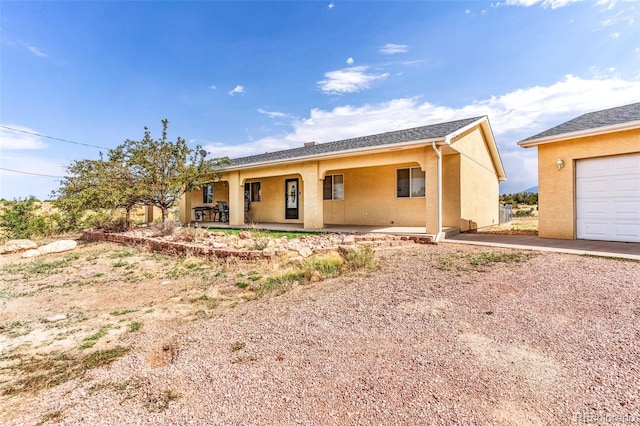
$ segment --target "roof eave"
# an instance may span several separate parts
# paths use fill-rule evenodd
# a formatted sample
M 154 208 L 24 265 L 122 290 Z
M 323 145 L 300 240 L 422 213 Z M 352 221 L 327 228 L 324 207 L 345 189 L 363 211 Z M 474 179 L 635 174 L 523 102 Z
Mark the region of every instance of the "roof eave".
M 221 172 L 252 169 L 273 166 L 310 161 L 314 161 L 335 158 L 339 158 L 356 154 L 363 154 L 381 152 L 418 147 L 435 142 L 438 144 L 445 144 L 445 137 L 418 140 L 396 143 L 358 148 L 333 152 L 320 154 L 303 156 L 259 162 L 221 168 Z
M 535 147 L 539 145 L 580 138 L 600 135 L 603 134 L 623 131 L 636 129 L 640 128 L 640 121 L 632 121 L 618 124 L 587 129 L 579 131 L 563 133 L 535 139 L 522 141 L 518 142 L 518 145 L 523 148 L 528 148 Z
M 445 139 L 449 144 L 452 139 L 477 126 L 481 128 L 486 137 L 491 141 L 488 146 L 496 172 L 499 181 L 507 181 L 506 175 L 494 136 L 487 116 L 483 116 L 477 120 L 453 132 L 445 137 Z

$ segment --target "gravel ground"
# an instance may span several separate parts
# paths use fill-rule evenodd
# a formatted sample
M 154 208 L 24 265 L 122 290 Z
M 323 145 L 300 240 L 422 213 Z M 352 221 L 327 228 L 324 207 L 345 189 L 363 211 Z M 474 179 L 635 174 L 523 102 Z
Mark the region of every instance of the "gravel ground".
M 41 393 L 36 401 L 13 412 L 10 424 L 36 424 L 49 418 L 51 424 L 161 425 L 390 424 L 465 424 L 514 425 L 619 424 L 640 423 L 640 262 L 551 253 L 534 253 L 450 244 L 440 244 L 378 251 L 381 269 L 372 274 L 345 276 L 294 289 L 286 295 L 244 303 L 224 316 L 181 325 L 161 324 L 144 328 L 128 341 L 136 350 L 104 369 L 90 371 L 83 382 L 73 381 Z M 507 262 L 486 263 L 500 255 Z

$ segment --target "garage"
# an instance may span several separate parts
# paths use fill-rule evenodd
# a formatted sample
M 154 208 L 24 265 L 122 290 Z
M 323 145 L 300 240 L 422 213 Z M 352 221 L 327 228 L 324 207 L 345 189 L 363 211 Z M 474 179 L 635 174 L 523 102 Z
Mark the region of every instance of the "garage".
M 576 160 L 575 168 L 576 190 L 576 238 L 581 239 L 632 242 L 640 242 L 640 153 Z

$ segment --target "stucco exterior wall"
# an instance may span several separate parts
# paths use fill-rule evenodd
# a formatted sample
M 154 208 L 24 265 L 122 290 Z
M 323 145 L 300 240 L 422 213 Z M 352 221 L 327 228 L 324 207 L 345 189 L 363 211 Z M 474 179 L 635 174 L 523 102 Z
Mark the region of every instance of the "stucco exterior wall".
M 261 182 L 261 188 L 262 196 L 260 202 L 251 202 L 248 214 L 249 221 L 257 223 L 261 222 L 270 223 L 303 223 L 304 205 L 304 199 L 300 196 L 299 203 L 299 219 L 285 219 L 285 179 L 295 178 L 299 179 L 299 193 L 301 194 L 304 189 L 304 184 L 299 174 L 292 174 L 290 175 L 278 176 L 259 179 L 255 178 L 244 182 Z
M 396 226 L 425 226 L 425 198 L 396 198 L 396 172 L 397 168 L 418 167 L 416 162 L 374 167 L 330 170 L 327 174 L 344 174 L 344 200 L 324 200 L 324 220 L 327 225 L 373 225 Z
M 460 211 L 458 227 L 463 232 L 472 229 L 481 228 L 499 223 L 499 182 L 487 143 L 480 129 L 475 128 L 453 143 L 453 149 L 461 153 L 460 158 Z
M 575 160 L 614 155 L 640 152 L 640 129 L 610 134 L 588 137 L 538 145 L 539 212 L 539 236 L 545 238 L 574 239 L 576 234 L 575 223 Z M 556 164 L 559 158 L 564 161 L 564 167 L 559 171 Z
M 450 155 L 443 155 L 443 211 L 443 227 L 449 227 L 458 228 L 460 220 L 460 154 L 452 154 Z

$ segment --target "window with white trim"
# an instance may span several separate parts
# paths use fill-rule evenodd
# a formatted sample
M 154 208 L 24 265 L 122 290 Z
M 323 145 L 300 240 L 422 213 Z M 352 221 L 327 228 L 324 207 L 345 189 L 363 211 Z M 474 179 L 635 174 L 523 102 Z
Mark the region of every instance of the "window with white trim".
M 425 172 L 420 169 L 420 167 L 397 169 L 397 198 L 404 198 L 425 197 Z
M 344 200 L 344 174 L 336 174 L 334 175 L 329 175 L 325 176 L 323 183 L 323 200 Z
M 248 198 L 250 202 L 261 202 L 261 182 L 246 182 L 244 188 L 246 197 Z
M 214 197 L 214 189 L 213 185 L 206 185 L 202 187 L 203 200 L 203 204 L 209 204 L 213 203 Z

